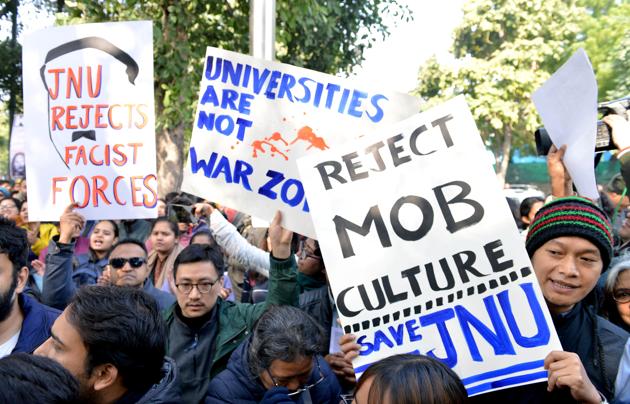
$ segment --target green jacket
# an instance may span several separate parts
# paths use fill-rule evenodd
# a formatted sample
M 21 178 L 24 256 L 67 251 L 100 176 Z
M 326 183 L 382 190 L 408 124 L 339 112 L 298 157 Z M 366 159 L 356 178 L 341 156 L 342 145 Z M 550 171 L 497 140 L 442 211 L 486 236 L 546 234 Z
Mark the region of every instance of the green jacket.
M 218 319 L 218 329 L 212 349 L 210 369 L 195 369 L 196 372 L 208 372 L 209 380 L 226 368 L 230 355 L 243 340 L 248 337 L 256 321 L 270 305 L 287 305 L 298 306 L 299 294 L 296 279 L 297 265 L 293 255 L 284 260 L 277 260 L 270 255 L 270 271 L 268 295 L 264 303 L 254 304 L 236 303 L 227 301 L 217 300 L 219 318 Z M 175 306 L 172 306 L 165 314 L 166 325 L 169 330 L 173 327 L 186 327 L 181 321 L 176 321 L 174 310 Z M 167 352 L 170 353 L 169 346 L 173 341 L 167 341 Z M 190 346 L 197 342 L 191 339 Z

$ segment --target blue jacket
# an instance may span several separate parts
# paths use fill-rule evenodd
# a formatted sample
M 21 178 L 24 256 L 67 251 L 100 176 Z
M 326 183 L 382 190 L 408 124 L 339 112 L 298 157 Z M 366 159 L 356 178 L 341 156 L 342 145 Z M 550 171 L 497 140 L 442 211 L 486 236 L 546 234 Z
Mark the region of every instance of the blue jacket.
M 74 257 L 74 242 L 67 244 L 58 242 L 57 236 L 51 240 L 46 258 L 46 270 L 44 276 L 41 297 L 42 303 L 58 309 L 63 310 L 74 296 L 78 288 L 83 285 L 95 284 L 108 262 L 108 258 L 98 259 L 94 259 L 88 254 L 82 254 Z
M 228 403 L 233 404 L 246 404 L 259 403 L 267 390 L 260 382 L 258 376 L 250 374 L 247 352 L 250 340 L 246 339 L 232 354 L 226 370 L 218 374 L 210 383 L 205 403 L 210 404 Z M 340 400 L 341 388 L 335 375 L 324 359 L 319 355 L 315 356 L 325 380 L 312 387 L 309 391 L 312 403 L 326 404 L 324 403 L 338 404 Z M 315 365 L 307 384 L 314 384 L 321 376 L 318 369 Z M 298 399 L 296 403 L 303 403 L 303 392 Z
M 18 303 L 24 317 L 18 341 L 12 353 L 16 353 L 20 352 L 31 353 L 45 341 L 50 337 L 51 328 L 56 318 L 60 315 L 60 311 L 42 304 L 30 296 L 20 293 L 18 296 Z

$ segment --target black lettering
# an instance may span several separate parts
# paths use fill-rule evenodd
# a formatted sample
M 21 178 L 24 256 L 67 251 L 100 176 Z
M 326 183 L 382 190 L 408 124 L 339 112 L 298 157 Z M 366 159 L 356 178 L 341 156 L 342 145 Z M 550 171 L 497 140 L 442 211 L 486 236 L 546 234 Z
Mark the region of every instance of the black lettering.
M 399 198 L 393 206 L 390 213 L 390 220 L 394 231 L 401 239 L 409 241 L 416 241 L 426 235 L 432 226 L 434 217 L 433 210 L 429 202 L 425 199 L 418 196 L 411 195 Z M 399 219 L 399 214 L 400 210 L 404 204 L 412 204 L 420 208 L 422 215 L 422 222 L 418 229 L 411 231 L 403 227 Z
M 345 299 L 346 294 L 355 287 L 353 286 L 345 289 L 338 294 L 336 302 L 337 302 L 337 306 L 339 313 L 346 317 L 352 317 L 356 316 L 361 313 L 363 309 L 356 311 L 351 310 L 346 306 Z
M 421 290 L 420 285 L 416 277 L 421 271 L 420 266 L 415 266 L 405 270 L 401 272 L 402 278 L 407 278 L 410 286 L 415 297 L 416 297 L 422 294 Z
M 513 260 L 507 260 L 499 263 L 499 259 L 505 256 L 504 251 L 499 247 L 502 247 L 502 243 L 501 240 L 496 240 L 484 245 L 484 249 L 487 257 L 490 263 L 493 272 L 500 272 L 513 267 Z
M 474 252 L 470 251 L 462 251 L 453 255 L 453 259 L 457 268 L 460 278 L 464 284 L 470 281 L 467 272 L 469 272 L 477 277 L 483 277 L 488 275 L 480 272 L 472 266 L 476 260 L 476 256 Z M 463 260 L 462 256 L 466 257 L 465 261 Z
M 370 300 L 366 290 L 365 285 L 359 285 L 358 289 L 365 308 L 369 311 L 377 310 L 381 309 L 385 306 L 386 302 L 381 286 L 377 278 L 372 281 L 372 283 L 377 299 L 377 303 L 375 307 Z
M 446 126 L 446 122 L 450 120 L 452 120 L 452 115 L 449 114 L 436 120 L 432 122 L 433 127 L 439 126 L 440 129 L 446 145 L 449 147 L 453 146 L 453 142 L 448 129 Z
M 411 161 L 411 156 L 400 156 L 400 153 L 404 151 L 404 148 L 400 146 L 396 146 L 395 143 L 403 139 L 403 134 L 398 134 L 398 135 L 388 138 L 387 141 L 394 165 L 396 167 L 404 163 Z
M 453 181 L 434 188 L 433 189 L 435 194 L 440 208 L 447 223 L 446 227 L 449 232 L 453 233 L 473 225 L 481 221 L 484 215 L 484 208 L 480 203 L 474 200 L 464 198 L 472 192 L 470 185 L 462 181 Z M 472 207 L 474 210 L 473 214 L 467 218 L 456 222 L 450 209 L 449 204 L 464 203 Z M 461 191 L 459 194 L 449 201 L 447 201 L 442 189 L 449 186 L 456 186 L 460 187 Z
M 387 295 L 387 300 L 390 304 L 396 302 L 405 300 L 407 297 L 407 292 L 403 292 L 396 294 L 393 293 L 389 278 L 387 275 L 381 278 L 381 280 L 386 297 Z
M 434 270 L 433 263 L 429 263 L 425 264 L 425 268 L 427 273 L 427 277 L 431 288 L 434 291 L 448 290 L 453 288 L 455 284 L 455 281 L 447 261 L 446 258 L 441 258 L 439 261 L 442 271 L 445 277 L 447 282 L 446 286 L 442 287 L 439 286 L 436 279 Z
M 418 142 L 419 135 L 428 130 L 425 125 L 422 125 L 414 130 L 411 135 L 410 138 L 410 146 L 411 150 L 414 154 L 422 156 L 431 154 L 435 152 L 437 150 L 433 150 L 426 153 L 422 153 L 418 148 L 417 142 Z
M 388 232 L 379 209 L 376 205 L 370 208 L 361 227 L 355 224 L 338 215 L 333 218 L 333 220 L 344 259 L 355 255 L 348 233 L 349 230 L 358 234 L 364 237 L 369 233 L 372 223 L 375 225 L 380 242 L 383 247 L 391 247 L 391 241 L 389 237 Z
M 363 166 L 360 161 L 351 161 L 354 159 L 358 158 L 358 154 L 355 152 L 349 154 L 342 156 L 342 160 L 343 160 L 347 168 L 348 172 L 350 176 L 350 181 L 354 181 L 368 177 L 368 172 L 359 172 L 355 171 Z
M 344 178 L 339 175 L 342 169 L 341 163 L 334 161 L 326 161 L 316 165 L 315 168 L 317 168 L 320 175 L 323 183 L 326 190 L 330 190 L 332 187 L 329 178 L 333 178 L 339 182 L 339 183 L 344 184 L 347 182 Z M 332 167 L 332 172 L 328 173 L 326 170 L 326 167 Z
M 378 169 L 370 169 L 373 171 L 379 172 L 384 170 L 385 168 L 385 164 L 379 151 L 380 148 L 384 147 L 384 143 L 381 141 L 370 146 L 365 149 L 365 153 L 372 153 L 375 161 L 377 163 Z

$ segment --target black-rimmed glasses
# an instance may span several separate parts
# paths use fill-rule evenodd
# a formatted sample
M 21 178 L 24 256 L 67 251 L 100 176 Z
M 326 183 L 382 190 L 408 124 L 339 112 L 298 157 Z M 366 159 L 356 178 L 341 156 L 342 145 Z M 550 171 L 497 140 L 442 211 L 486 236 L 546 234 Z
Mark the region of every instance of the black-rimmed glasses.
M 318 359 L 314 359 L 315 364 L 316 363 L 319 375 L 320 375 L 319 379 L 315 382 L 311 384 L 301 387 L 296 390 L 288 393 L 289 398 L 290 397 L 296 396 L 304 392 L 309 390 L 317 385 L 323 381 L 325 377 L 317 360 Z M 287 387 L 279 384 L 269 370 L 270 369 L 266 369 L 267 372 L 273 383 L 275 387 Z
M 184 282 L 176 284 L 177 289 L 184 294 L 188 294 L 192 292 L 193 287 L 196 287 L 199 293 L 204 294 L 209 293 L 212 288 L 220 279 L 220 278 L 212 282 L 207 281 L 196 283 L 192 283 Z
M 301 239 L 299 242 L 297 255 L 299 259 L 303 260 L 307 258 L 311 258 L 317 260 L 322 260 L 322 257 L 309 252 L 307 249 L 306 239 Z
M 613 292 L 613 298 L 616 302 L 621 303 L 626 303 L 630 302 L 630 289 L 619 289 Z

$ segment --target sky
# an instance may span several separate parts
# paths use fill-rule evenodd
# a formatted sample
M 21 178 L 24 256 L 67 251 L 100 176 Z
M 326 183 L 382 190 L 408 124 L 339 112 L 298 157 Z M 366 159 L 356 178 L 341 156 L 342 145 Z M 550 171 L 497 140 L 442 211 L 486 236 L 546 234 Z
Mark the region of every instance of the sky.
M 362 81 L 374 83 L 379 83 L 379 87 L 402 92 L 408 92 L 416 87 L 419 66 L 435 53 L 441 61 L 449 59 L 449 52 L 452 42 L 452 33 L 455 27 L 461 22 L 463 15 L 461 10 L 464 0 L 456 0 L 435 1 L 427 0 L 398 0 L 402 4 L 406 4 L 413 11 L 414 20 L 409 22 L 399 22 L 397 27 L 390 28 L 391 35 L 386 40 L 374 43 L 372 47 L 364 52 L 365 60 L 361 67 L 356 69 L 356 77 Z M 393 22 L 390 18 L 387 25 L 392 26 Z

